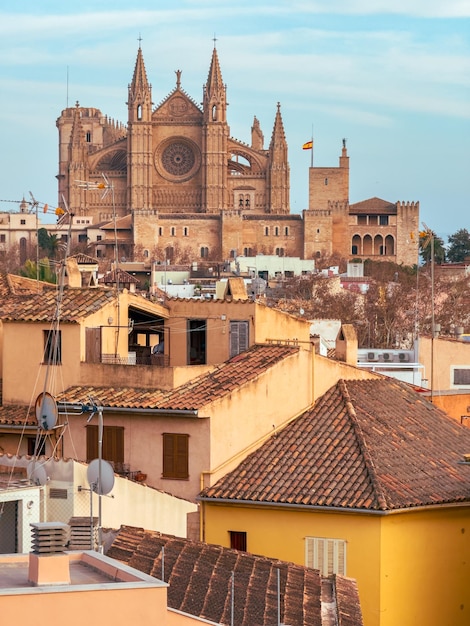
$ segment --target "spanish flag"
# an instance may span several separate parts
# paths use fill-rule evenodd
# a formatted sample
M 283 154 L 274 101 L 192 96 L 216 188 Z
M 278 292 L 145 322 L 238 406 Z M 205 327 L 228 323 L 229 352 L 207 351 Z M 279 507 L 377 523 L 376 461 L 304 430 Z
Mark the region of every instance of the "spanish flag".
M 313 149 L 313 140 L 311 140 L 303 144 L 302 148 L 304 149 L 302 150 L 309 150 Z

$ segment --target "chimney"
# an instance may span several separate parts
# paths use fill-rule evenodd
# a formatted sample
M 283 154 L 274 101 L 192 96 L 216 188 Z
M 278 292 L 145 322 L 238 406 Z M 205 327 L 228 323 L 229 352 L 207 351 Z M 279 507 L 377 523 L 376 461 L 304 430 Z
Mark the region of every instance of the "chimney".
M 70 584 L 69 554 L 65 553 L 65 548 L 68 540 L 69 526 L 66 524 L 58 522 L 44 522 L 40 523 L 31 523 L 32 531 L 32 540 L 33 550 L 29 556 L 29 572 L 28 579 L 31 584 L 35 586 L 52 585 L 61 585 Z

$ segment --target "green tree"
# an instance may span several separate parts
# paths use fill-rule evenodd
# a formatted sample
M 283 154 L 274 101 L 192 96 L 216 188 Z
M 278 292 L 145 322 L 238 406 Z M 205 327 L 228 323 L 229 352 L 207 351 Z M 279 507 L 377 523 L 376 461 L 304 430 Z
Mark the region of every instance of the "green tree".
M 446 252 L 443 239 L 435 234 L 433 231 L 427 230 L 420 233 L 419 240 L 419 253 L 424 263 L 428 264 L 431 259 L 432 247 L 434 247 L 434 262 L 440 265 L 446 261 Z M 430 241 L 433 237 L 434 242 Z
M 56 234 L 49 234 L 45 228 L 40 228 L 38 231 L 38 240 L 39 246 L 44 253 L 50 258 L 56 258 L 57 253 L 59 248 L 60 240 Z
M 49 258 L 44 258 L 39 260 L 39 274 L 38 271 L 36 262 L 31 260 L 27 260 L 24 265 L 20 268 L 19 273 L 22 276 L 33 279 L 39 278 L 39 280 L 56 284 L 56 274 L 54 270 L 51 266 Z
M 467 229 L 463 228 L 448 237 L 449 246 L 447 252 L 447 259 L 452 262 L 458 263 L 464 261 L 466 257 L 470 257 L 470 234 Z

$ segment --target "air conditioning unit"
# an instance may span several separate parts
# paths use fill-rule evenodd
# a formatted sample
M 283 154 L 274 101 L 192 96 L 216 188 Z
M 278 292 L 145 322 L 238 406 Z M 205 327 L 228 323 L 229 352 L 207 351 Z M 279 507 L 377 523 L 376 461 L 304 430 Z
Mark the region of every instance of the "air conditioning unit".
M 390 361 L 391 359 L 391 355 L 388 353 L 384 353 L 383 356 L 384 361 Z

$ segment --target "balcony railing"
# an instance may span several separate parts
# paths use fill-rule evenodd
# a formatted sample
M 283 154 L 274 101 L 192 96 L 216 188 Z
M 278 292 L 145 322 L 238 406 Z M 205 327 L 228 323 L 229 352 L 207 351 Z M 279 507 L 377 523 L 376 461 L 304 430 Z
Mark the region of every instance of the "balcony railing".
M 101 354 L 101 363 L 115 365 L 139 365 L 150 366 L 165 367 L 169 366 L 169 356 L 161 354 L 141 355 L 137 354 L 134 352 L 129 352 L 127 356 L 111 354 Z

